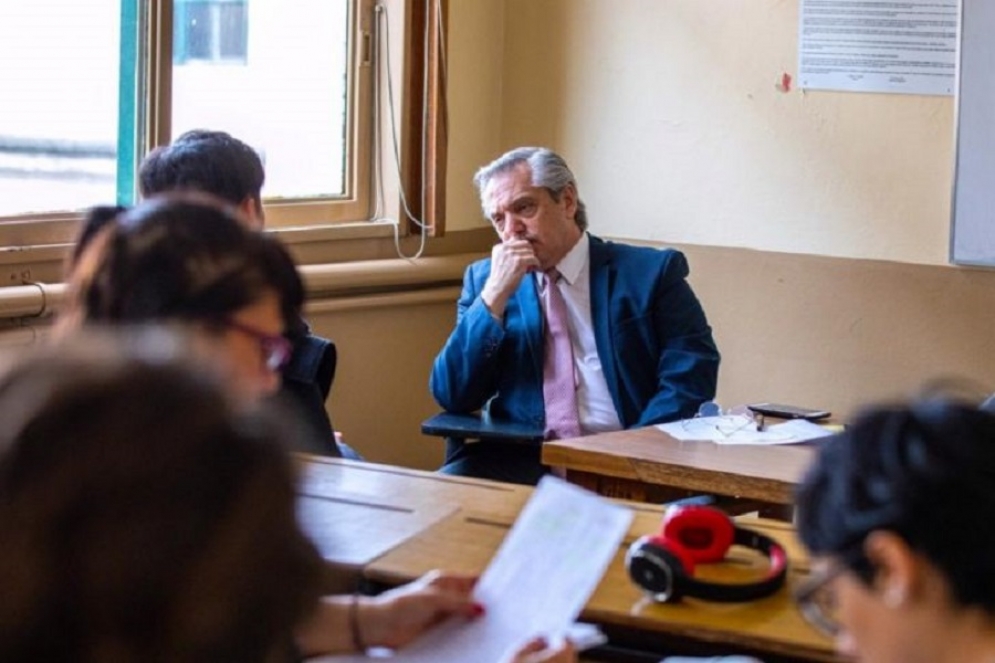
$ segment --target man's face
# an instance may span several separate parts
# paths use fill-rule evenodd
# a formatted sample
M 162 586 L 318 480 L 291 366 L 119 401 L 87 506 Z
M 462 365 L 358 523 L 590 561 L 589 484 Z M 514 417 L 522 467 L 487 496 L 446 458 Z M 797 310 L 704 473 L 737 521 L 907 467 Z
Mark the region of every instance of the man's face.
M 573 186 L 569 186 L 561 193 L 559 201 L 555 201 L 547 189 L 533 186 L 531 180 L 531 168 L 525 164 L 520 164 L 513 169 L 493 176 L 482 189 L 481 196 L 484 210 L 503 242 L 518 239 L 529 241 L 543 271 L 553 267 L 565 256 L 581 237 L 582 232 L 575 222 L 577 207 L 577 195 Z

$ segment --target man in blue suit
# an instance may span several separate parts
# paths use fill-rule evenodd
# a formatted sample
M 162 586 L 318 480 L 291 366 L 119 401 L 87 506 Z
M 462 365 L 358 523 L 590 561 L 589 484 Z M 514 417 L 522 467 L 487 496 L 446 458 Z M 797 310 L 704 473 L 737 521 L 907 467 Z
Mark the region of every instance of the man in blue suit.
M 490 258 L 472 264 L 465 273 L 456 326 L 434 363 L 430 384 L 434 397 L 446 411 L 462 413 L 483 410 L 496 420 L 509 420 L 544 427 L 547 423 L 543 391 L 544 315 L 538 291 L 545 286 L 546 272 L 555 267 L 561 278 L 550 286 L 558 288 L 565 301 L 574 363 L 577 407 L 581 434 L 633 428 L 693 416 L 701 403 L 714 397 L 720 358 L 703 310 L 687 282 L 688 265 L 681 252 L 607 242 L 587 233 L 587 215 L 573 175 L 563 158 L 548 149 L 527 147 L 512 150 L 478 171 L 475 178 L 484 211 L 501 237 Z M 448 441 L 444 472 L 534 485 L 547 469 L 540 463 L 540 445 Z

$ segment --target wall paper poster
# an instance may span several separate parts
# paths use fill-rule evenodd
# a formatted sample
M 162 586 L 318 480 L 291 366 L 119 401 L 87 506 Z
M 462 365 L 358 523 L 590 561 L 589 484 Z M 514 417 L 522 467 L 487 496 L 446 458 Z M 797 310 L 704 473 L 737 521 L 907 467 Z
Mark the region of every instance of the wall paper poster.
M 802 89 L 942 95 L 954 95 L 959 23 L 959 0 L 916 0 L 894 1 L 870 0 L 801 0 L 799 43 L 799 84 Z

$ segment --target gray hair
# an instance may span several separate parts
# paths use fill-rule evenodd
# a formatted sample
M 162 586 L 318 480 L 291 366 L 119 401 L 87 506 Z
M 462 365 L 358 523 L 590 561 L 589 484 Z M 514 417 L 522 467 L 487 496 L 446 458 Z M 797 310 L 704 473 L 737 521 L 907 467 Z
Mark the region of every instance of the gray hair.
M 567 186 L 572 185 L 577 193 L 577 210 L 575 216 L 575 222 L 582 231 L 587 229 L 588 223 L 585 204 L 580 198 L 575 177 L 563 158 L 548 148 L 540 147 L 519 147 L 509 151 L 478 170 L 472 180 L 480 194 L 489 181 L 495 176 L 512 170 L 522 163 L 528 165 L 531 172 L 531 182 L 533 186 L 545 188 L 557 203 Z M 485 217 L 489 214 L 485 208 L 484 213 Z

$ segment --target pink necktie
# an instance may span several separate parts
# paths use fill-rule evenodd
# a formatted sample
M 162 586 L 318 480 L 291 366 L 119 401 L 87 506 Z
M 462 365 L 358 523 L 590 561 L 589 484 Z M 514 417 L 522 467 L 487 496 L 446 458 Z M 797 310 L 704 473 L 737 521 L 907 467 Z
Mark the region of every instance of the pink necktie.
M 557 284 L 562 275 L 554 268 L 546 272 L 545 284 L 541 294 L 543 300 L 546 322 L 543 389 L 546 415 L 545 439 L 560 439 L 576 437 L 581 435 L 577 404 L 574 359 L 568 328 L 568 316 L 565 302 Z

